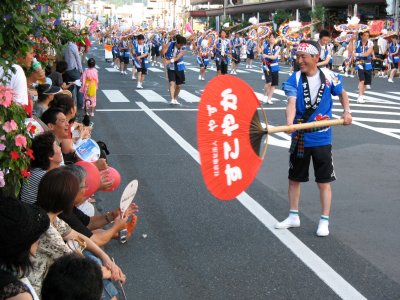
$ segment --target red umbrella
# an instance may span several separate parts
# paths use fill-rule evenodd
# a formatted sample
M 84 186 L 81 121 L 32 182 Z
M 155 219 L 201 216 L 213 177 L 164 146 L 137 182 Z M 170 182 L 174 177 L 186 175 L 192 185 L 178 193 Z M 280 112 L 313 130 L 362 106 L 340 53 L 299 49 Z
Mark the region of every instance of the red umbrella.
M 206 185 L 211 194 L 222 200 L 231 200 L 247 189 L 256 176 L 266 152 L 268 134 L 287 131 L 329 126 L 343 124 L 343 120 L 336 120 L 320 121 L 294 125 L 274 127 L 270 129 L 262 127 L 258 113 L 260 103 L 251 87 L 244 81 L 236 77 L 228 75 L 223 75 L 212 79 L 206 87 L 201 97 L 198 113 L 197 127 L 198 139 L 198 147 L 200 158 L 202 175 Z M 262 109 L 266 125 L 267 123 L 265 112 Z
M 197 125 L 198 135 L 198 145 L 201 163 L 201 170 L 206 184 L 209 190 L 213 195 L 222 200 L 229 200 L 234 198 L 250 185 L 257 173 L 262 161 L 253 148 L 250 133 L 251 123 L 260 103 L 250 86 L 242 80 L 230 75 L 223 75 L 211 80 L 202 94 L 199 108 Z

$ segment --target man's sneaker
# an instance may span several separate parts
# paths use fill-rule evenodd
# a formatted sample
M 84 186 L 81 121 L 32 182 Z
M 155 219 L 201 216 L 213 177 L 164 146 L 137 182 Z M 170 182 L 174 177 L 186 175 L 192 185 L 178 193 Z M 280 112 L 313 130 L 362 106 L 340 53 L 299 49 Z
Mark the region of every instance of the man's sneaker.
M 357 100 L 357 103 L 361 104 L 365 103 L 365 101 L 363 97 L 364 96 L 359 96 Z
M 329 221 L 320 219 L 319 223 L 318 228 L 316 232 L 317 236 L 324 237 L 329 235 Z
M 132 76 L 132 80 L 136 80 L 136 78 L 133 74 Z
M 346 77 L 349 77 L 349 74 L 348 73 L 344 73 L 345 78 Z
M 204 81 L 205 81 L 205 77 L 202 77 L 201 80 Z
M 137 89 L 142 89 L 143 87 L 141 83 L 139 82 L 137 85 Z
M 278 229 L 284 229 L 291 228 L 300 227 L 300 220 L 298 216 L 290 216 L 283 221 L 279 223 L 275 224 L 275 228 Z
M 272 100 L 271 99 L 267 99 L 266 103 L 269 104 L 273 104 Z
M 390 78 L 389 77 L 388 82 L 393 83 L 394 83 L 393 79 Z
M 199 74 L 198 80 L 202 80 L 202 76 L 200 75 Z
M 177 101 L 177 99 L 175 99 L 175 103 L 173 104 L 178 105 L 180 105 L 180 102 Z
M 170 105 L 174 105 L 176 100 L 174 99 L 173 98 L 170 102 Z
M 265 80 L 265 76 L 264 73 L 261 77 L 262 80 Z
M 371 89 L 371 85 L 366 85 L 366 89 L 369 90 Z

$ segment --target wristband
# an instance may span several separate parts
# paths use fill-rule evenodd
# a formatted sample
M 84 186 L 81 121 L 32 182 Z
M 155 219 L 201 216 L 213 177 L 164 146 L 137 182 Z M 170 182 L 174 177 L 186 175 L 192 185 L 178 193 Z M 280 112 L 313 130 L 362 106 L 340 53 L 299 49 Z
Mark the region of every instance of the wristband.
M 352 113 L 350 109 L 344 109 L 343 113 L 347 113 L 346 112 L 350 114 Z
M 173 58 L 169 61 L 172 63 L 174 63 L 174 59 Z

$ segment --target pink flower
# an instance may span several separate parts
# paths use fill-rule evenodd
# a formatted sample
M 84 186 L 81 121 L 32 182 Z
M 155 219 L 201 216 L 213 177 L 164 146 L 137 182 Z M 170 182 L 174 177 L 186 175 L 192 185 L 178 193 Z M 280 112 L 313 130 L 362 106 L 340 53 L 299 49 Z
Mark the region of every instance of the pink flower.
M 0 137 L 0 140 L 5 141 L 6 139 L 5 135 L 4 135 Z
M 5 145 L 0 143 L 0 151 L 4 151 L 6 147 Z
M 4 173 L 1 171 L 0 172 L 0 188 L 4 187 L 5 185 Z
M 18 134 L 15 139 L 15 144 L 17 147 L 21 147 L 26 148 L 27 144 L 27 141 L 25 136 L 21 134 Z
M 13 120 L 9 121 L 7 121 L 3 126 L 3 130 L 7 133 L 8 133 L 17 129 L 18 128 L 17 123 Z
M 14 91 L 12 89 L 2 86 L 0 86 L 0 105 L 1 105 L 7 108 L 8 107 L 12 104 L 13 100 Z

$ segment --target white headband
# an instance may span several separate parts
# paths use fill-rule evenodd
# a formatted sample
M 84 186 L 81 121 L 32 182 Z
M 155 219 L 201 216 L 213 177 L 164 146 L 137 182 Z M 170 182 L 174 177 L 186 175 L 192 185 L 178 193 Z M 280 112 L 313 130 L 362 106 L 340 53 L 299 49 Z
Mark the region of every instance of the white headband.
M 315 55 L 319 54 L 318 48 L 315 46 L 311 44 L 303 42 L 304 43 L 300 43 L 297 49 L 296 53 L 303 52 L 307 53 L 311 55 Z

